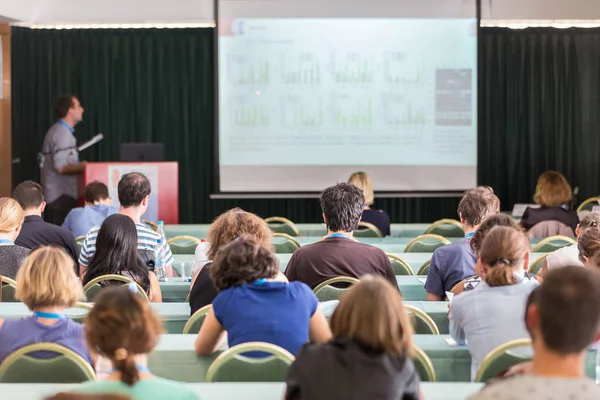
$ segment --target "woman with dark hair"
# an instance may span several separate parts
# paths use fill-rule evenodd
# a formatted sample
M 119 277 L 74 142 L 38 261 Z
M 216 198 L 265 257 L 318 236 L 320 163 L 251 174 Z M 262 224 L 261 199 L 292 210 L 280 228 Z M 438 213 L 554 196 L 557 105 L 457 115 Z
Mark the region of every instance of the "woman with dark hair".
M 96 241 L 96 251 L 86 270 L 82 280 L 83 286 L 98 276 L 113 274 L 122 275 L 130 278 L 142 287 L 152 302 L 162 302 L 162 297 L 158 280 L 154 273 L 150 272 L 140 257 L 137 249 L 138 243 L 136 225 L 130 217 L 119 214 L 115 214 L 108 217 L 101 226 Z

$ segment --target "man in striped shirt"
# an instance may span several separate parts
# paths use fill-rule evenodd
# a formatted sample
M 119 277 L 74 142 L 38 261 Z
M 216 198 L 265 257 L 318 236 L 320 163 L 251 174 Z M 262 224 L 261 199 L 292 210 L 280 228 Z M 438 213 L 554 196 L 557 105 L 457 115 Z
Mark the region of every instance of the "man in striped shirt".
M 121 207 L 119 213 L 130 217 L 136 224 L 138 239 L 138 251 L 146 262 L 153 257 L 154 251 L 161 236 L 141 222 L 141 217 L 145 212 L 148 206 L 151 189 L 150 183 L 146 177 L 141 173 L 133 172 L 134 173 L 125 174 L 118 183 L 118 196 Z M 86 235 L 79 256 L 80 271 L 84 272 L 96 251 L 96 241 L 101 225 L 96 225 Z M 161 245 L 165 247 L 167 277 L 173 276 L 172 266 L 174 259 L 171 251 L 167 243 L 163 242 Z

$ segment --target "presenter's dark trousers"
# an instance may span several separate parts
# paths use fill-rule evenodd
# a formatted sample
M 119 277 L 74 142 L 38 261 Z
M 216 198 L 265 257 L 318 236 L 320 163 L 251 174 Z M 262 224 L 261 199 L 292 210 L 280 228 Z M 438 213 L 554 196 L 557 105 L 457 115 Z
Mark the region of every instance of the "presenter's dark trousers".
M 77 200 L 67 195 L 63 195 L 51 203 L 47 204 L 44 213 L 44 220 L 50 223 L 61 226 L 63 223 L 67 215 L 72 209 L 77 207 Z

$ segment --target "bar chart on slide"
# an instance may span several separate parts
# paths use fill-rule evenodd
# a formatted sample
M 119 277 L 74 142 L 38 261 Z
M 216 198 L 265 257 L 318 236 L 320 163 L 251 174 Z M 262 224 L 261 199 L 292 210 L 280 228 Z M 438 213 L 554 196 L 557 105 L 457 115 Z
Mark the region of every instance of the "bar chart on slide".
M 316 55 L 309 52 L 299 52 L 291 50 L 283 51 L 279 56 L 279 60 L 277 69 L 282 82 L 287 85 L 295 85 L 312 86 L 321 84 L 321 65 Z
M 281 119 L 284 126 L 288 127 L 305 129 L 306 128 L 312 131 L 317 130 L 324 124 L 324 109 L 322 99 L 307 99 L 297 95 L 287 95 L 281 97 L 279 103 L 281 107 Z
M 348 130 L 369 129 L 373 124 L 373 102 L 371 98 L 353 97 L 346 95 L 334 95 L 332 99 L 332 107 L 333 121 L 336 126 L 344 131 Z
M 362 55 L 360 53 L 352 51 L 332 51 L 330 54 L 330 68 L 332 76 L 334 82 L 340 84 L 369 84 L 374 82 L 375 76 L 375 62 L 371 57 Z
M 267 105 L 254 102 L 246 96 L 231 96 L 230 101 L 232 109 L 231 118 L 231 122 L 233 126 L 246 127 L 268 127 L 271 123 L 271 114 L 270 107 Z
M 269 84 L 271 77 L 271 66 L 269 60 L 257 60 L 249 55 L 245 54 L 228 54 L 226 57 L 226 70 L 229 82 L 236 85 L 259 84 Z

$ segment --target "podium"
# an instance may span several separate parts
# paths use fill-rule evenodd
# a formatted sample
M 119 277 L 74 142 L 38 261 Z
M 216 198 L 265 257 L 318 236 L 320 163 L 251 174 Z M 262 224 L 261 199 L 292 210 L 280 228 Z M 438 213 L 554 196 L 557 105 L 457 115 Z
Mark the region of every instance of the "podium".
M 78 179 L 78 201 L 80 206 L 84 206 L 84 190 L 86 185 L 96 180 L 106 184 L 115 206 L 119 206 L 118 197 L 118 183 L 122 175 L 132 172 L 138 172 L 143 174 L 149 179 L 151 186 L 151 191 L 148 209 L 141 219 L 153 221 L 163 220 L 165 224 L 179 224 L 178 196 L 179 192 L 178 183 L 178 162 L 95 162 L 87 163 L 83 172 Z

